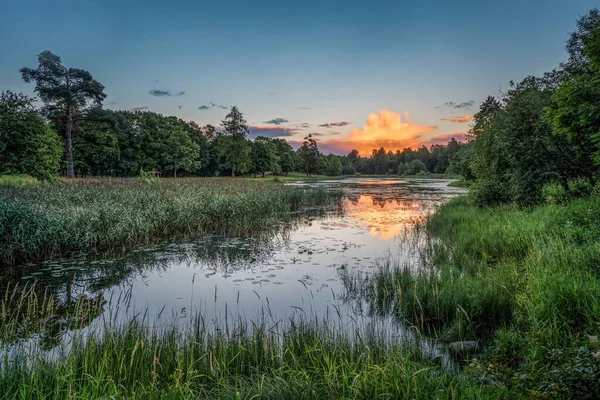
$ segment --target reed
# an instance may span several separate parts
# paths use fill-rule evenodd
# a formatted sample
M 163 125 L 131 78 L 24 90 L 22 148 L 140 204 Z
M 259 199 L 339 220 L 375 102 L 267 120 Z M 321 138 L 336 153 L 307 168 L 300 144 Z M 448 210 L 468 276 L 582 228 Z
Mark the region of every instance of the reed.
M 118 318 L 106 318 L 104 323 L 74 333 L 71 340 L 49 351 L 31 350 L 31 341 L 11 343 L 0 339 L 3 360 L 0 364 L 0 399 L 172 398 L 177 399 L 199 398 L 264 399 L 399 398 L 428 399 L 464 398 L 469 399 L 493 398 L 499 391 L 467 377 L 460 377 L 443 368 L 439 358 L 432 358 L 412 345 L 387 339 L 385 333 L 372 326 L 367 329 L 340 329 L 340 323 L 315 317 L 285 321 L 260 320 L 247 322 L 238 318 L 224 329 L 216 329 L 206 324 L 202 315 L 194 316 L 185 327 L 167 324 L 150 326 L 143 313 L 138 317 L 119 324 L 111 323 Z M 30 299 L 34 291 L 15 290 L 13 295 L 31 304 L 29 311 L 42 318 L 45 304 L 54 304 L 53 299 Z M 0 332 L 11 332 L 16 327 L 14 317 L 0 320 Z M 70 316 L 75 320 L 85 320 L 90 315 L 83 307 L 73 308 Z M 4 308 L 14 303 L 14 299 L 1 300 Z M 22 329 L 37 328 L 23 325 Z
M 471 369 L 474 375 L 491 380 L 511 389 L 514 397 L 565 398 L 598 398 L 600 394 L 600 355 L 597 338 L 600 331 L 600 216 L 600 202 L 594 197 L 573 200 L 564 204 L 547 204 L 530 210 L 510 207 L 489 209 L 473 207 L 466 196 L 454 200 L 443 206 L 421 227 L 428 239 L 423 249 L 421 266 L 383 264 L 372 276 L 349 275 L 344 278 L 349 295 L 366 300 L 373 312 L 392 314 L 424 333 L 445 341 L 477 340 L 486 348 L 482 363 L 475 363 Z
M 219 233 L 246 235 L 268 226 L 276 218 L 303 207 L 329 204 L 341 198 L 339 192 L 286 186 L 271 182 L 260 182 L 245 180 L 191 178 L 187 179 L 165 179 L 158 182 L 146 182 L 135 179 L 88 179 L 49 185 L 0 187 L 0 266 L 66 256 L 75 251 L 90 251 L 141 243 L 177 235 L 193 235 L 203 233 Z

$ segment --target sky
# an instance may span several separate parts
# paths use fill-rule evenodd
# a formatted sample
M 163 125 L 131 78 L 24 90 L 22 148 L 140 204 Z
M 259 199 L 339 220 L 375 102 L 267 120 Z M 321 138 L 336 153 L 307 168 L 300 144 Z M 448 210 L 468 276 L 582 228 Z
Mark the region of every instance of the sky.
M 452 137 L 462 139 L 477 108 L 488 95 L 498 95 L 511 81 L 542 74 L 567 58 L 563 47 L 578 18 L 599 3 L 591 0 L 488 0 L 466 1 L 289 0 L 99 1 L 0 0 L 0 89 L 33 94 L 33 85 L 23 82 L 18 69 L 24 66 L 36 68 L 38 54 L 47 49 L 60 56 L 64 65 L 87 70 L 105 86 L 105 108 L 124 110 L 148 110 L 217 126 L 234 104 L 243 112 L 250 126 L 250 136 L 281 137 L 297 145 L 307 134 L 313 134 L 323 152 L 344 154 L 356 148 L 364 156 L 383 145 L 387 151 L 446 142 Z

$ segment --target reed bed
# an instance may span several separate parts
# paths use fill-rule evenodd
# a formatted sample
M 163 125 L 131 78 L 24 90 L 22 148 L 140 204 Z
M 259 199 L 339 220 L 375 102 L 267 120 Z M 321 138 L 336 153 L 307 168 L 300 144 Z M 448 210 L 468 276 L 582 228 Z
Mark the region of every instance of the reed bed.
M 444 205 L 420 228 L 428 236 L 428 243 L 422 250 L 422 264 L 418 267 L 385 263 L 371 276 L 348 276 L 344 278 L 349 295 L 366 300 L 373 312 L 396 315 L 400 320 L 444 341 L 477 340 L 486 351 L 467 370 L 473 374 L 511 390 L 511 398 L 600 398 L 600 349 L 598 343 L 600 328 L 600 204 L 596 198 L 577 199 L 562 205 L 550 204 L 527 210 L 510 207 L 487 209 L 473 207 L 466 196 Z
M 340 199 L 340 192 L 286 186 L 271 182 L 258 182 L 241 179 L 191 178 L 187 179 L 166 179 L 155 182 L 146 182 L 135 179 L 89 179 L 53 184 L 42 184 L 26 186 L 0 186 L 0 264 L 8 265 L 66 256 L 76 251 L 91 251 L 147 242 L 160 238 L 207 233 L 246 235 L 268 226 L 276 218 L 303 207 L 329 204 Z
M 24 319 L 14 314 L 0 320 L 0 399 L 75 399 L 108 398 L 180 399 L 199 398 L 249 399 L 253 398 L 274 399 L 409 398 L 414 399 L 492 398 L 496 392 L 473 379 L 459 376 L 442 368 L 439 359 L 428 357 L 417 347 L 387 339 L 385 333 L 374 327 L 367 329 L 341 327 L 339 322 L 312 317 L 275 322 L 267 318 L 255 321 L 237 320 L 220 330 L 208 325 L 202 315 L 194 315 L 183 330 L 180 325 L 149 325 L 142 312 L 138 317 L 122 323 L 114 323 L 118 318 L 110 317 L 81 331 L 74 331 L 70 340 L 47 352 L 31 347 L 31 339 L 24 341 L 6 341 L 16 329 L 38 329 L 44 326 L 21 325 Z M 28 310 L 40 320 L 56 301 L 39 295 L 30 287 L 23 290 L 11 289 L 11 295 L 2 300 L 1 308 L 7 309 L 16 303 L 29 304 Z M 94 317 L 87 308 L 78 306 L 69 311 L 69 318 L 87 325 Z

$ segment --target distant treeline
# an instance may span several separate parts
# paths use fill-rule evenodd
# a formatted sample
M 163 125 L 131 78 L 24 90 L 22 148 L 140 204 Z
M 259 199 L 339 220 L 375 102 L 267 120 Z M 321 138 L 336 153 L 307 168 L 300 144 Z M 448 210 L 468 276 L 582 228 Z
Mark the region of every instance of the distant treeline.
M 362 174 L 392 174 L 443 173 L 448 170 L 461 145 L 453 139 L 446 145 L 423 146 L 416 150 L 408 148 L 394 153 L 383 148 L 374 149 L 371 157 L 360 157 L 355 149 L 346 156 L 324 155 L 319 151 L 317 142 L 309 134 L 296 152 L 285 139 L 258 137 L 252 140 L 247 139 L 248 127 L 242 113 L 234 105 L 221 123 L 221 129 L 210 125 L 200 126 L 194 122 L 146 111 L 116 111 L 102 109 L 101 104 L 105 98 L 104 87 L 86 71 L 64 67 L 59 57 L 46 50 L 38 56 L 39 66 L 35 69 L 21 68 L 24 81 L 35 83 L 35 92 L 44 105 L 39 109 L 35 107 L 35 99 L 20 93 L 2 92 L 0 99 L 0 174 L 26 174 L 42 179 L 47 179 L 60 174 L 68 177 L 81 176 L 110 176 L 127 177 L 152 172 L 167 176 L 209 176 L 246 174 L 263 175 L 268 171 L 275 175 L 285 175 L 293 171 L 309 174 L 324 174 L 332 176 Z
M 473 194 L 476 204 L 483 205 L 513 203 L 524 206 L 534 205 L 551 197 L 583 196 L 597 189 L 600 166 L 600 14 L 597 8 L 578 19 L 576 31 L 571 34 L 566 44 L 568 60 L 560 64 L 558 68 L 539 77 L 530 76 L 517 83 L 511 82 L 508 90 L 497 98 L 491 96 L 483 103 L 475 116 L 468 144 L 456 156 L 454 166 L 468 180 L 473 182 Z

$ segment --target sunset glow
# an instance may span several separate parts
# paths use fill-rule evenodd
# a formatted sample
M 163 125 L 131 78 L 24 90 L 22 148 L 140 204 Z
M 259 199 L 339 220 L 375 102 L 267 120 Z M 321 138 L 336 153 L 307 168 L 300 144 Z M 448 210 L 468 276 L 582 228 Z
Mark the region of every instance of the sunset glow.
M 345 210 L 352 219 L 365 225 L 369 230 L 369 235 L 383 239 L 391 239 L 402 233 L 405 229 L 409 228 L 417 221 L 423 218 L 423 211 L 421 208 L 421 203 L 412 201 L 385 200 L 379 201 L 372 196 L 368 195 L 360 195 L 356 201 L 347 200 L 344 206 Z
M 370 155 L 373 149 L 377 149 L 383 146 L 387 150 L 397 151 L 407 147 L 418 146 L 425 136 L 436 131 L 437 126 L 427 126 L 416 123 L 411 119 L 410 113 L 406 112 L 400 114 L 387 110 L 382 110 L 378 113 L 373 113 L 369 115 L 366 123 L 362 128 L 353 129 L 347 138 L 336 138 L 323 141 L 319 143 L 321 147 L 342 152 L 349 152 L 354 149 L 358 151 L 360 155 Z

